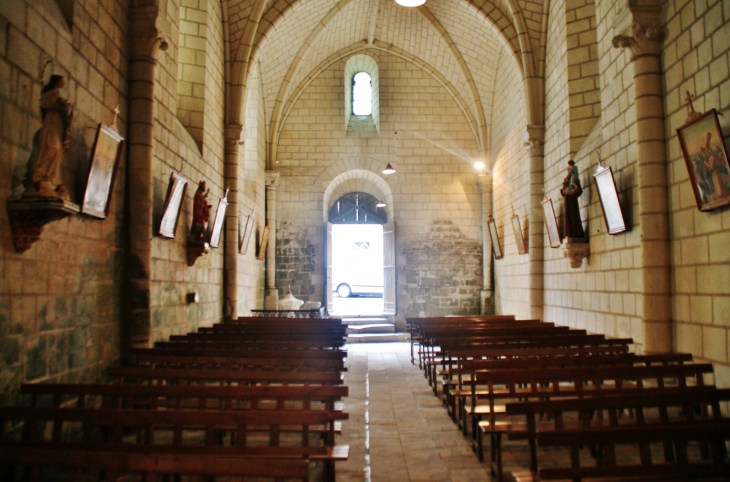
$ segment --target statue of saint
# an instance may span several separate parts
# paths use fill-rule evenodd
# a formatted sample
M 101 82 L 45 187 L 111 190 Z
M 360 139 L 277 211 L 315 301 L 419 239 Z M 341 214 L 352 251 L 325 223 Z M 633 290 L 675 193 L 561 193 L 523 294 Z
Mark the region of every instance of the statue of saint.
M 60 94 L 60 89 L 65 86 L 64 76 L 52 75 L 48 83 L 42 89 L 40 104 L 42 119 L 42 126 L 33 137 L 33 149 L 27 164 L 28 169 L 24 183 L 26 190 L 22 197 L 32 197 L 51 198 L 67 200 L 68 195 L 64 186 L 60 184 L 59 177 L 60 165 L 64 151 L 69 147 L 68 133 L 73 116 L 71 105 Z
M 564 237 L 579 238 L 584 238 L 585 234 L 582 224 L 578 199 L 583 193 L 579 176 L 579 172 L 573 160 L 568 160 L 567 174 L 563 181 L 563 186 L 560 191 L 564 199 Z
M 206 185 L 205 181 L 200 181 L 198 188 L 194 196 L 193 202 L 192 223 L 190 234 L 190 240 L 198 243 L 202 243 L 206 242 L 206 230 L 210 212 L 212 206 L 208 204 L 207 199 L 210 190 L 206 190 Z

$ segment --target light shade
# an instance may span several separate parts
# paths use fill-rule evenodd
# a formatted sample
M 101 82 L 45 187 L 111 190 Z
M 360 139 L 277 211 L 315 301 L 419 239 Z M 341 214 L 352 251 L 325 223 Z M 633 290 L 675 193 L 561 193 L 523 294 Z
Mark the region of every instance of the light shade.
M 383 174 L 388 175 L 395 173 L 396 171 L 391 165 L 389 162 L 386 167 L 382 172 Z
M 474 163 L 474 167 L 478 170 L 480 170 L 484 169 L 485 165 L 483 162 L 479 161 Z
M 424 4 L 426 0 L 396 0 L 396 4 L 397 3 L 402 6 L 407 7 L 416 7 L 420 6 Z
M 381 208 L 386 207 L 386 203 L 385 203 L 381 201 L 379 201 L 376 205 L 376 207 Z

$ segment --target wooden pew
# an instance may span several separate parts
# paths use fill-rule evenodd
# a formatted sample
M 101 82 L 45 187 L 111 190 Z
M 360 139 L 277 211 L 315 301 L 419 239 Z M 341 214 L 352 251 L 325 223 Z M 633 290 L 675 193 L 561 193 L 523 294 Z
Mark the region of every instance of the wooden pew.
M 327 340 L 293 341 L 283 340 L 279 341 L 273 340 L 247 341 L 245 340 L 235 341 L 201 340 L 190 339 L 182 341 L 155 342 L 154 348 L 175 348 L 208 349 L 213 348 L 223 350 L 242 350 L 246 349 L 265 350 L 278 349 L 282 351 L 287 350 L 307 351 L 320 350 L 341 350 L 345 343 L 344 339 L 340 340 Z
M 539 479 L 531 478 L 530 481 L 539 480 L 571 479 L 579 482 L 585 478 L 593 481 L 620 480 L 629 480 L 637 482 L 694 481 L 699 480 L 726 481 L 730 479 L 730 465 L 727 461 L 725 447 L 726 441 L 730 439 L 730 419 L 683 423 L 662 423 L 631 427 L 607 427 L 599 429 L 588 429 L 539 433 L 536 440 L 541 447 L 570 446 L 570 466 L 561 468 L 544 468 L 539 470 Z M 664 463 L 655 463 L 650 454 L 645 450 L 640 450 L 638 463 L 625 465 L 617 463 L 615 452 L 616 445 L 628 445 L 633 446 L 638 443 L 641 447 L 653 443 L 660 443 L 672 447 L 673 457 L 664 457 Z M 586 466 L 581 463 L 580 446 L 601 446 L 606 456 L 602 457 L 600 465 Z M 690 440 L 711 445 L 711 460 L 691 459 L 687 450 Z M 525 482 L 524 478 L 516 482 Z
M 150 348 L 139 348 L 130 350 L 130 359 L 133 364 L 138 356 L 170 355 L 192 357 L 216 357 L 247 358 L 276 358 L 284 360 L 289 359 L 345 360 L 347 352 L 343 350 L 280 350 L 269 348 L 260 348 L 222 349 L 218 347 L 188 347 L 178 344 L 168 344 L 162 347 Z
M 249 357 L 209 356 L 194 356 L 187 355 L 183 356 L 167 353 L 144 353 L 136 352 L 131 365 L 142 367 L 146 366 L 152 368 L 193 368 L 216 369 L 260 369 L 302 371 L 342 372 L 347 371 L 343 359 L 311 358 Z
M 713 386 L 646 389 L 640 391 L 620 390 L 605 397 L 513 403 L 507 404 L 506 415 L 517 416 L 518 420 L 498 424 L 498 430 L 492 438 L 497 473 L 501 474 L 501 441 L 500 433 L 506 433 L 510 440 L 528 440 L 531 446 L 534 446 L 538 435 L 550 432 L 581 429 L 625 426 L 637 426 L 660 423 L 666 424 L 688 421 L 728 420 L 722 415 L 720 403 L 730 400 L 730 389 L 718 389 Z M 531 470 L 534 474 L 538 467 L 538 461 L 536 456 L 531 462 Z M 641 444 L 640 450 L 645 457 L 651 448 L 646 444 Z M 520 473 L 516 478 L 524 479 L 530 476 Z M 546 413 L 548 416 L 546 421 L 539 421 Z M 665 447 L 665 453 L 670 454 L 669 447 Z M 627 409 L 631 416 L 623 416 Z M 611 449 L 606 453 L 611 459 Z
M 213 385 L 249 384 L 264 385 L 340 385 L 342 381 L 342 374 L 338 372 L 323 372 L 310 371 L 298 372 L 280 371 L 219 369 L 215 370 L 191 368 L 178 369 L 174 368 L 123 367 L 107 369 L 107 374 L 119 378 L 119 383 L 156 384 L 179 384 L 188 385 L 192 384 Z
M 310 445 L 309 426 L 329 424 L 332 415 L 323 411 L 261 410 L 141 410 L 119 409 L 37 408 L 3 407 L 0 411 L 0 426 L 3 430 L 0 448 L 25 447 L 48 448 L 79 447 L 93 453 L 107 449 L 123 451 L 131 446 L 135 452 L 142 447 L 154 452 L 187 455 L 193 458 L 199 454 L 212 453 L 231 456 L 235 455 L 287 459 L 308 458 L 325 462 L 325 480 L 334 480 L 334 462 L 347 459 L 348 446 Z M 282 440 L 285 430 L 291 431 L 291 427 L 300 427 L 295 436 Z M 6 430 L 7 426 L 19 426 L 13 434 Z M 46 425 L 45 430 L 40 429 L 42 424 Z M 68 430 L 77 427 L 81 430 Z
M 713 373 L 712 364 L 691 364 L 685 365 L 650 366 L 646 367 L 604 366 L 574 367 L 516 370 L 495 370 L 484 372 L 476 372 L 475 379 L 469 382 L 472 387 L 483 386 L 487 390 L 478 392 L 474 389 L 471 394 L 460 397 L 460 407 L 464 407 L 463 420 L 470 414 L 472 418 L 472 436 L 476 438 L 477 456 L 482 460 L 483 434 L 491 435 L 497 426 L 497 415 L 501 418 L 506 414 L 506 407 L 495 402 L 509 400 L 536 401 L 610 395 L 611 391 L 633 389 L 640 390 L 644 388 L 665 388 L 669 379 L 679 387 L 696 386 L 704 386 L 704 375 Z M 531 455 L 534 462 L 535 446 L 530 445 Z M 486 405 L 477 405 L 477 399 L 488 401 Z M 482 416 L 489 416 L 487 421 L 481 422 Z M 464 433 L 466 434 L 466 423 L 464 423 Z

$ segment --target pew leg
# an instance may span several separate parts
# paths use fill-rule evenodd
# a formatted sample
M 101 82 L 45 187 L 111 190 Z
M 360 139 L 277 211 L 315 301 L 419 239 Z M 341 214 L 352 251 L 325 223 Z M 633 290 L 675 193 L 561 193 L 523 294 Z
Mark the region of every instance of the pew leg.
M 529 446 L 530 454 L 530 470 L 533 472 L 537 472 L 538 468 L 537 453 L 536 438 L 530 437 L 528 442 Z

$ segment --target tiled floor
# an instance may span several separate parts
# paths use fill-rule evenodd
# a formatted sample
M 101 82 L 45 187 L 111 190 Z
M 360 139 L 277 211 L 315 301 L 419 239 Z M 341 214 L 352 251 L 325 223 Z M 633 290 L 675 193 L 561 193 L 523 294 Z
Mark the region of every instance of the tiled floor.
M 348 344 L 348 371 L 346 379 L 350 395 L 345 401 L 345 409 L 350 415 L 349 421 L 344 422 L 340 443 L 350 443 L 350 456 L 348 462 L 336 465 L 338 482 L 425 481 L 452 481 L 467 482 L 490 481 L 486 463 L 480 464 L 467 441 L 452 422 L 439 400 L 435 397 L 421 371 L 410 362 L 410 345 L 406 343 Z

